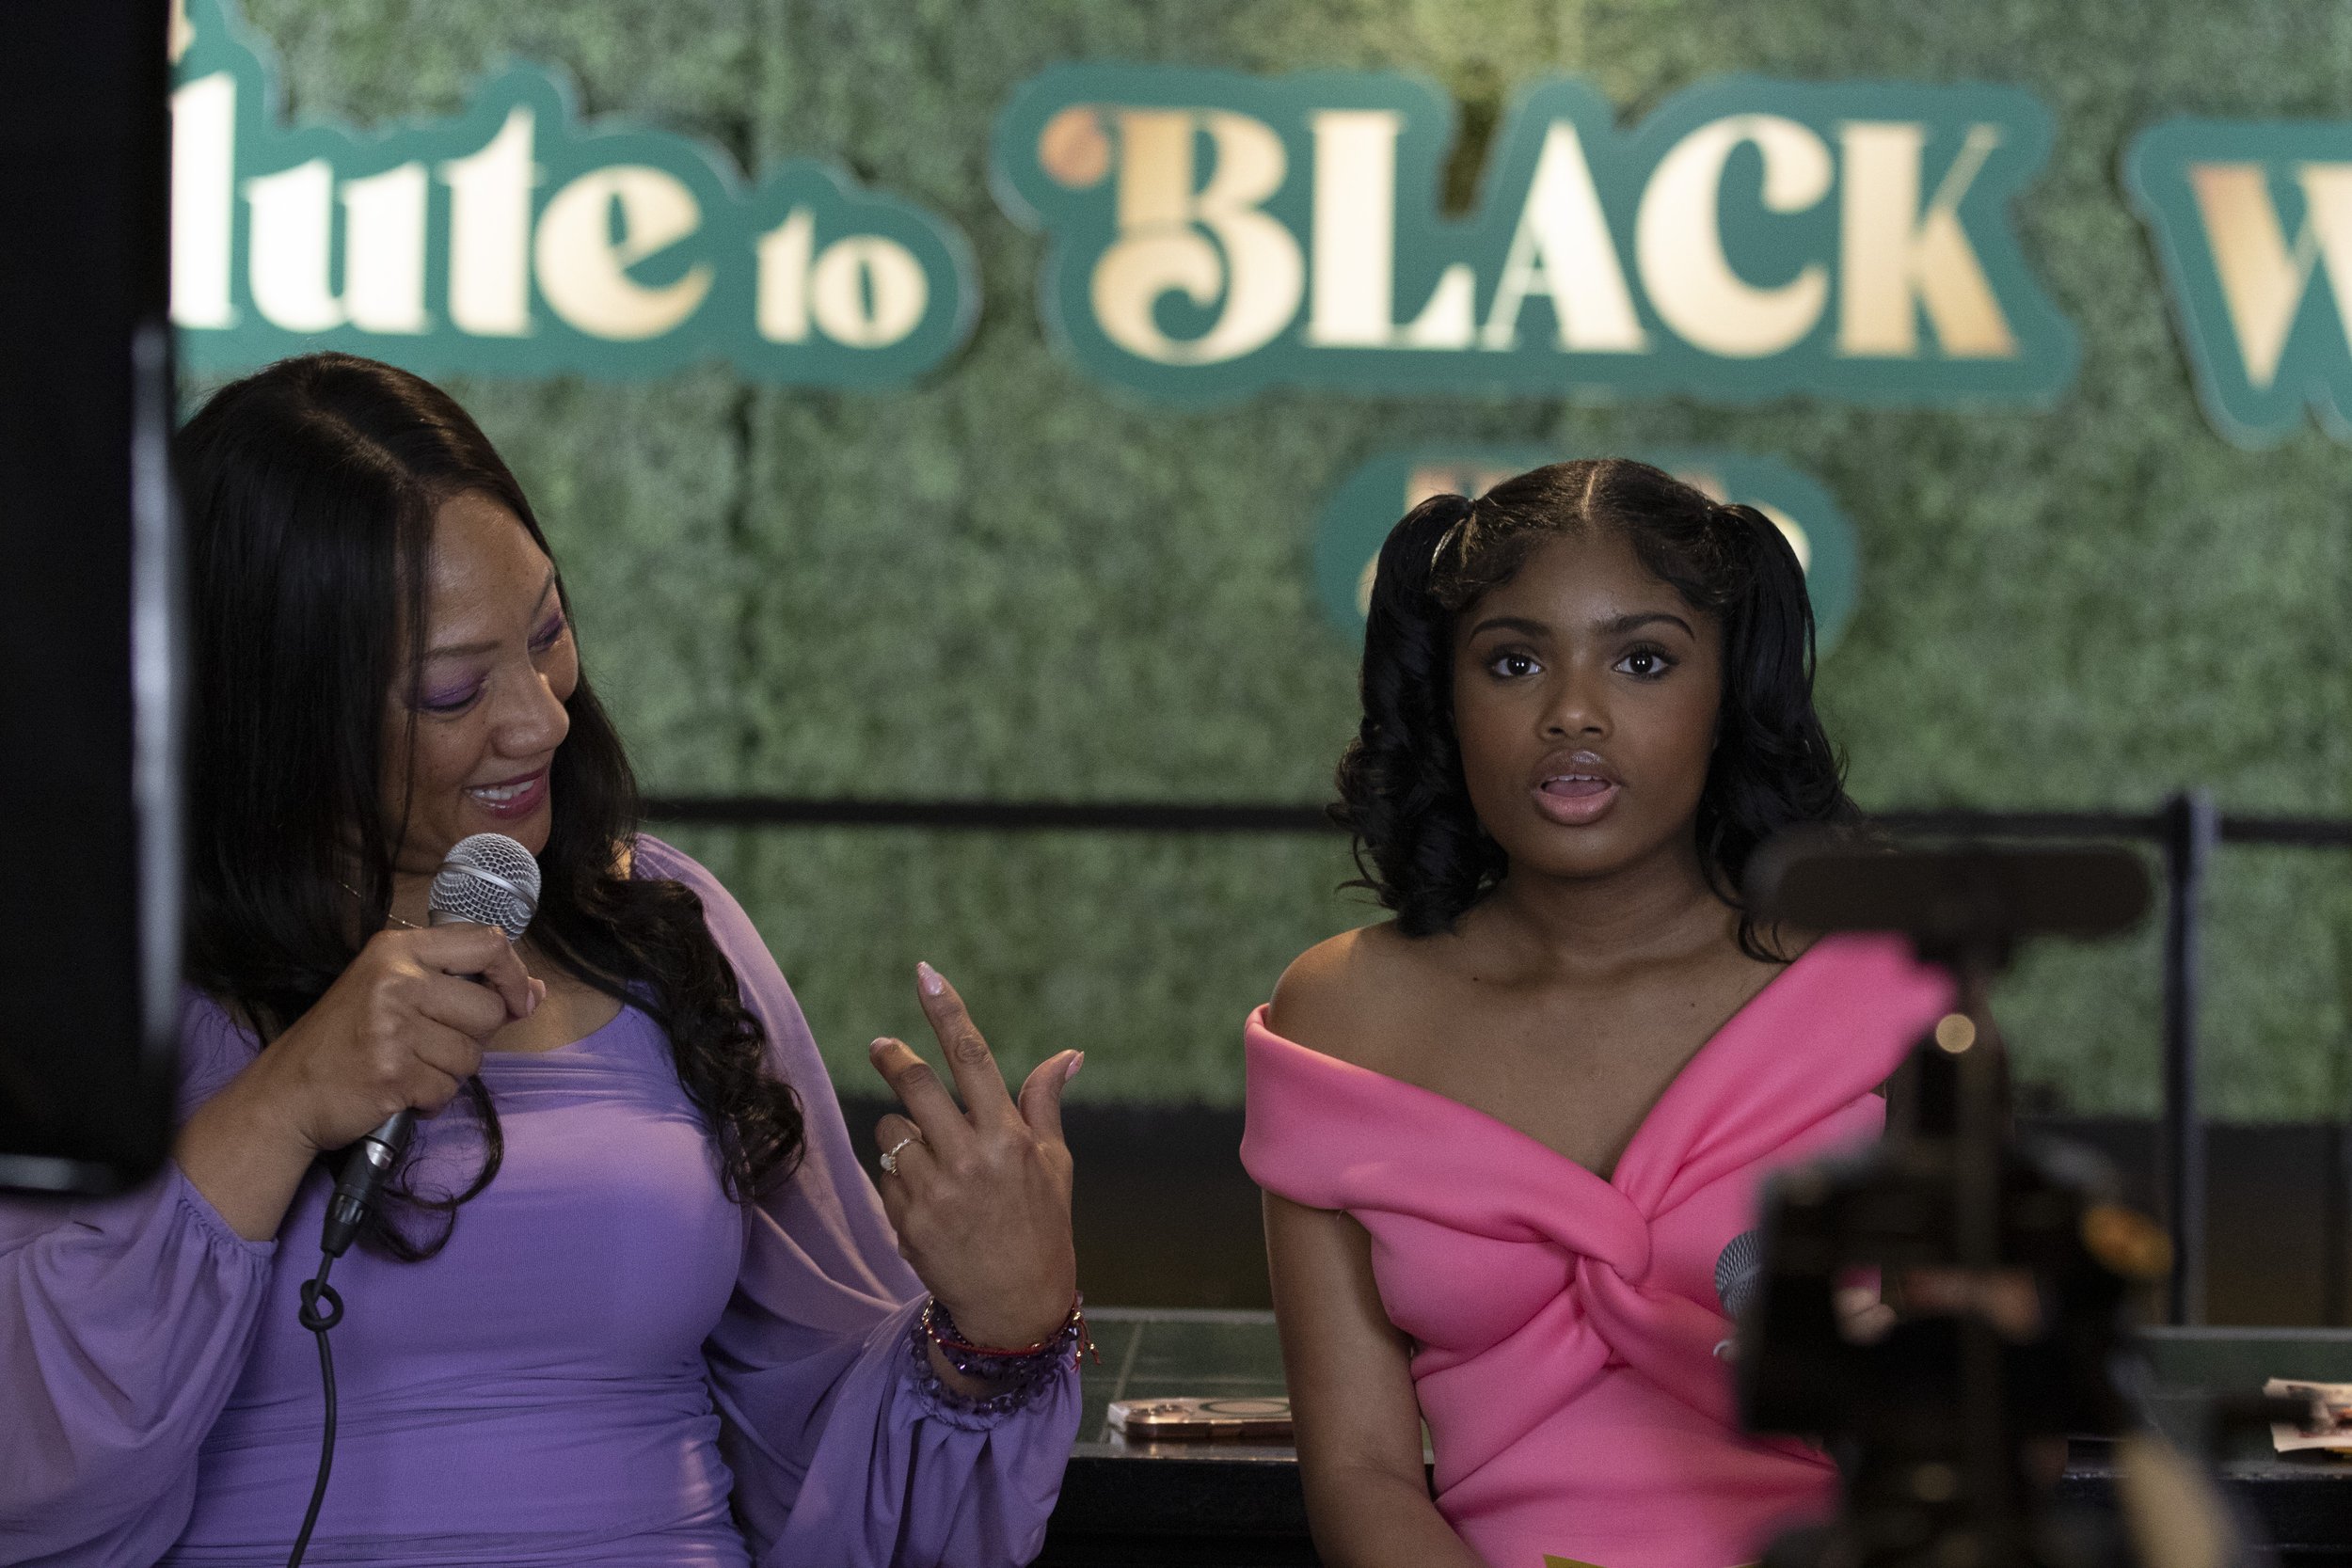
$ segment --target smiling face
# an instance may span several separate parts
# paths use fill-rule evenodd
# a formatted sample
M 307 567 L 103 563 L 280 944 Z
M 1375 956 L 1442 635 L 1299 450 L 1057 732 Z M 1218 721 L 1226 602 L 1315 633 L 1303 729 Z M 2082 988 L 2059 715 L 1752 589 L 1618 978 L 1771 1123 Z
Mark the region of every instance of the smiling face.
M 570 725 L 564 705 L 579 679 L 577 648 L 557 594 L 553 566 L 514 513 L 490 497 L 469 491 L 438 506 L 432 530 L 421 679 L 412 703 L 405 673 L 388 696 L 384 768 L 387 823 L 399 847 L 399 870 L 430 873 L 457 841 L 475 832 L 495 832 L 516 839 L 535 854 L 546 847 L 551 825 L 548 770 Z M 401 818 L 403 777 L 408 781 L 405 826 Z
M 1573 879 L 1609 875 L 1661 853 L 1695 854 L 1694 822 L 1712 751 L 1721 689 L 1721 633 L 1714 617 L 1692 609 L 1671 586 L 1650 574 L 1615 530 L 1597 528 L 1544 539 L 1511 580 L 1488 592 L 1456 617 L 1453 693 L 1455 726 L 1469 794 L 1479 820 L 1518 870 Z

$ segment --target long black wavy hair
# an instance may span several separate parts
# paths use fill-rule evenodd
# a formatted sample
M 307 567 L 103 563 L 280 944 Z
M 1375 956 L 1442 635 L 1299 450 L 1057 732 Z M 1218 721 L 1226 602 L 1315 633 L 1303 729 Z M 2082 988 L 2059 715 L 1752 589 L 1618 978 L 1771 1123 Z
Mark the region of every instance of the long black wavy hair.
M 1503 879 L 1507 857 L 1475 816 L 1463 769 L 1451 705 L 1455 619 L 1487 593 L 1511 579 L 1544 538 L 1607 528 L 1626 538 L 1645 568 L 1722 627 L 1723 671 L 1717 736 L 1695 818 L 1697 843 L 1711 889 L 1734 909 L 1749 856 L 1772 832 L 1800 823 L 1851 823 L 1860 815 L 1842 788 L 1843 767 L 1813 708 L 1814 624 L 1802 568 L 1782 531 L 1754 507 L 1720 503 L 1656 467 L 1623 458 L 1549 465 L 1497 484 L 1477 499 L 1444 494 L 1419 504 L 1390 531 L 1375 566 L 1360 673 L 1361 726 L 1339 763 L 1334 819 L 1354 834 L 1359 886 L 1371 890 L 1409 937 L 1443 932 Z M 1743 913 L 1738 940 L 1753 958 L 1779 961 Z
M 386 757 L 410 757 L 413 734 L 385 735 L 386 698 L 405 682 L 411 711 L 421 673 L 399 650 L 422 650 L 433 513 L 447 499 L 472 492 L 505 506 L 544 551 L 548 542 L 521 487 L 473 420 L 444 391 L 400 369 L 343 354 L 319 354 L 283 361 L 220 389 L 180 433 L 177 456 L 188 517 L 193 678 L 188 847 L 188 978 L 250 1022 L 265 1046 L 316 1003 L 388 918 L 408 779 L 386 776 Z M 721 1179 L 731 1198 L 746 1202 L 794 1166 L 804 1145 L 803 1114 L 792 1089 L 764 1070 L 764 1033 L 705 924 L 700 898 L 676 881 L 631 879 L 621 863 L 639 828 L 638 796 L 622 744 L 583 673 L 566 704 L 570 727 L 550 766 L 552 832 L 540 858 L 544 893 L 530 935 L 541 951 L 591 987 L 648 1009 L 668 1035 L 679 1081 L 710 1127 Z M 405 1259 L 431 1256 L 447 1242 L 458 1207 L 486 1188 L 504 1153 L 496 1109 L 478 1076 L 464 1086 L 482 1125 L 483 1164 L 461 1192 L 417 1191 L 405 1165 L 364 1235 L 377 1249 Z

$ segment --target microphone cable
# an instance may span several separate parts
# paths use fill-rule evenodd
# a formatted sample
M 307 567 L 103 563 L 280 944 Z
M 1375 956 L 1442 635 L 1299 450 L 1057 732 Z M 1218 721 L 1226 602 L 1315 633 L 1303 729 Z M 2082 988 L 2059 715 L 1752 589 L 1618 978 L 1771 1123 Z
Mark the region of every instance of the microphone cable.
M 337 1386 L 328 1332 L 341 1322 L 344 1309 L 340 1294 L 326 1282 L 336 1253 L 323 1249 L 317 1275 L 301 1286 L 300 1323 L 314 1334 L 318 1347 L 324 1395 L 324 1434 L 317 1474 L 300 1529 L 288 1560 L 288 1568 L 299 1568 L 322 1507 L 331 1471 L 337 1433 Z
M 358 1141 L 344 1158 L 342 1174 L 328 1202 L 321 1237 L 321 1260 L 317 1275 L 301 1285 L 298 1322 L 317 1338 L 324 1392 L 325 1425 L 320 1465 L 304 1521 L 288 1561 L 288 1568 L 298 1568 L 319 1514 L 330 1475 L 337 1431 L 337 1390 L 328 1332 L 342 1321 L 344 1308 L 340 1295 L 327 1281 L 333 1261 L 350 1247 L 383 1185 L 405 1153 L 414 1126 L 414 1112 L 405 1109 Z
M 337 1391 L 329 1333 L 343 1318 L 343 1302 L 327 1279 L 333 1262 L 353 1243 L 379 1192 L 406 1151 L 415 1122 L 415 1111 L 405 1108 L 356 1142 L 346 1154 L 322 1226 L 320 1269 L 301 1286 L 298 1322 L 317 1338 L 323 1386 L 324 1430 L 319 1467 L 301 1528 L 291 1551 L 287 1568 L 299 1568 L 318 1518 L 331 1473 L 337 1432 Z M 498 833 L 477 833 L 459 841 L 449 852 L 432 882 L 429 896 L 430 923 L 474 922 L 501 930 L 510 943 L 518 940 L 537 911 L 542 877 L 535 857 L 520 842 Z

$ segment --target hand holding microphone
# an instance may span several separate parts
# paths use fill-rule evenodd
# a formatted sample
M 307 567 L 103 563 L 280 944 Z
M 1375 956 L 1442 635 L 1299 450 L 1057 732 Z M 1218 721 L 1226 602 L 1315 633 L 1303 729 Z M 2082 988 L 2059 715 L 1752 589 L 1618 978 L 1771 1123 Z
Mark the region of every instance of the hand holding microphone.
M 485 925 L 438 924 L 427 929 L 389 928 L 375 934 L 315 1005 L 278 1037 L 255 1063 L 274 1079 L 275 1101 L 290 1114 L 294 1131 L 313 1154 L 342 1148 L 403 1109 L 438 1110 L 478 1067 L 482 1043 L 534 1008 L 536 990 L 502 929 Z
M 535 912 L 541 881 L 537 862 L 522 845 L 501 834 L 483 833 L 465 838 L 453 847 L 431 884 L 429 929 L 406 934 L 423 940 L 467 932 L 469 946 L 493 933 L 501 940 L 479 969 L 466 972 L 464 953 L 453 946 L 448 955 L 409 955 L 441 961 L 440 975 L 430 975 L 432 1000 L 459 1014 L 481 1016 L 486 1027 L 467 1028 L 465 1016 L 437 1015 L 422 1006 L 425 996 L 411 984 L 399 1001 L 416 1001 L 420 1016 L 439 1025 L 442 1036 L 425 1037 L 442 1050 L 438 1058 L 418 1050 L 410 1060 L 429 1073 L 424 1101 L 411 1095 L 354 1145 L 345 1158 L 323 1227 L 322 1251 L 338 1258 L 345 1251 L 407 1146 L 417 1105 L 437 1111 L 479 1066 L 482 1041 L 535 1006 L 538 994 L 511 949 Z M 475 993 L 460 1006 L 447 990 L 450 975 L 472 984 Z M 394 1040 L 389 1066 L 406 1069 Z M 501 1016 L 487 1017 L 493 996 Z M 445 1037 L 453 1028 L 460 1037 L 454 1044 Z M 465 1063 L 460 1071 L 448 1071 L 453 1061 Z
M 183 1128 L 175 1154 L 185 1174 L 240 1234 L 258 1240 L 275 1234 L 299 1180 L 319 1154 L 348 1147 L 373 1130 L 383 1140 L 401 1111 L 438 1111 L 479 1067 L 484 1045 L 507 1024 L 531 1013 L 545 991 L 516 957 L 499 911 L 465 906 L 444 895 L 437 918 L 469 922 L 377 932 L 313 1006 L 274 1038 L 230 1084 L 205 1102 Z M 510 853 L 490 865 L 491 875 L 536 895 L 536 864 L 519 844 L 501 838 Z M 505 898 L 516 933 L 530 919 L 520 901 L 489 881 L 482 887 Z
M 425 930 L 388 930 L 375 935 L 320 1001 L 264 1052 L 295 1133 L 314 1155 L 342 1148 L 403 1109 L 437 1110 L 456 1095 L 464 1079 L 478 1069 L 483 1042 L 535 1006 L 531 981 L 501 933 L 487 928 L 449 927 Z
M 261 1241 L 278 1233 L 288 1205 L 319 1154 L 343 1148 L 405 1110 L 437 1111 L 479 1067 L 483 1048 L 505 1024 L 532 1013 L 545 989 L 528 975 L 502 930 L 472 923 L 422 928 L 393 928 L 375 934 L 311 1007 L 277 1035 L 235 1077 L 194 1111 L 175 1146 L 175 1161 L 187 1178 L 239 1235 Z

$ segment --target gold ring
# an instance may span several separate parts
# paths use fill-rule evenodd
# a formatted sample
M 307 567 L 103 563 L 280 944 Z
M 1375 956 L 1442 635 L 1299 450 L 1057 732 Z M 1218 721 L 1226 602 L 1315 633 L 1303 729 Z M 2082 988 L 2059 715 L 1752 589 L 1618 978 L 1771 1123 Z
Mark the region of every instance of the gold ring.
M 882 1154 L 879 1163 L 882 1170 L 886 1174 L 898 1174 L 898 1154 L 910 1144 L 921 1141 L 919 1132 L 904 1137 Z

